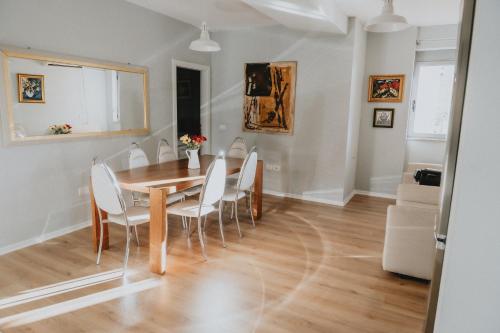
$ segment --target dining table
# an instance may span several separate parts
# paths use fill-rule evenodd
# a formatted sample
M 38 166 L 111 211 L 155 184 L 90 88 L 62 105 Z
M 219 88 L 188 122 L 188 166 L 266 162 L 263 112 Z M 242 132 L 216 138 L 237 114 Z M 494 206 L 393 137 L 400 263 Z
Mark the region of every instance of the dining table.
M 216 157 L 215 155 L 199 155 L 200 169 L 188 169 L 188 159 L 183 159 L 131 169 L 120 171 L 115 174 L 119 187 L 124 190 L 149 194 L 150 215 L 149 238 L 149 267 L 151 272 L 159 274 L 165 274 L 167 266 L 167 245 L 168 225 L 166 205 L 168 196 L 198 185 L 203 184 L 210 164 Z M 262 215 L 263 169 L 263 160 L 258 160 L 253 191 L 252 210 L 256 219 L 260 219 Z M 94 252 L 98 251 L 100 239 L 100 222 L 99 211 L 92 192 L 92 187 L 90 184 L 90 196 L 92 223 L 92 235 Z M 226 162 L 227 176 L 240 172 L 244 159 L 225 157 Z M 109 239 L 108 224 L 103 222 L 103 237 L 102 250 L 109 249 Z M 107 213 L 101 209 L 101 216 L 103 220 L 107 219 Z

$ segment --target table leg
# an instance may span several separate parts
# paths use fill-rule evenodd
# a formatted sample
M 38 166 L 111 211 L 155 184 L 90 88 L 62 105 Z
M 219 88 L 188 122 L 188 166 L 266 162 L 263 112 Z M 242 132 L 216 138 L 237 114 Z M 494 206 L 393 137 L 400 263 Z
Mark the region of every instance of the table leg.
M 260 159 L 257 163 L 256 173 L 255 177 L 253 195 L 252 205 L 253 213 L 256 219 L 260 219 L 262 215 L 262 205 L 263 183 L 263 161 Z
M 100 229 L 99 208 L 97 207 L 93 193 L 91 181 L 89 185 L 90 199 L 91 212 L 92 220 L 92 232 L 93 244 L 94 252 L 98 252 L 100 237 Z M 104 250 L 109 248 L 109 240 L 108 225 L 104 223 L 103 228 L 103 244 L 102 249 Z M 101 210 L 101 215 L 103 219 L 107 219 L 107 213 Z
M 159 274 L 164 274 L 166 270 L 167 253 L 166 248 L 167 250 L 167 230 L 168 226 L 167 222 L 166 203 L 167 193 L 161 189 L 150 188 L 150 218 L 149 261 L 150 271 Z

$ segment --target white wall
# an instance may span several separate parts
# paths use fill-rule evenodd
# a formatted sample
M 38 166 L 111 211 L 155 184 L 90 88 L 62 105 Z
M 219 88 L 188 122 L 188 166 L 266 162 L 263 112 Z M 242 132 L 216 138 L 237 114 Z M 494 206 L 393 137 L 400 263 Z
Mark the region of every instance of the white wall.
M 427 26 L 418 28 L 417 41 L 417 51 L 442 50 L 451 50 L 456 49 L 458 29 L 458 24 L 448 24 L 450 25 Z
M 226 149 L 236 136 L 245 136 L 250 143 L 258 146 L 260 156 L 269 164 L 281 165 L 281 172 L 264 170 L 264 186 L 265 190 L 317 199 L 335 203 L 343 203 L 348 123 L 351 98 L 351 81 L 357 76 L 353 71 L 353 63 L 355 31 L 354 26 L 361 27 L 351 19 L 349 34 L 344 36 L 294 31 L 280 26 L 232 31 L 218 32 L 212 36 L 223 46 L 222 51 L 212 55 L 212 133 L 217 133 L 214 137 L 213 150 Z M 295 120 L 294 136 L 263 134 L 251 134 L 242 132 L 243 75 L 244 64 L 248 62 L 298 61 L 297 74 Z M 362 60 L 357 60 L 360 67 Z M 355 149 L 355 143 L 350 146 Z
M 209 56 L 190 51 L 188 47 L 191 40 L 199 37 L 199 30 L 191 26 L 152 12 L 120 0 L 82 0 L 0 0 L 0 43 L 72 55 L 147 66 L 150 70 L 151 127 L 156 136 L 155 140 L 146 140 L 145 146 L 152 159 L 158 136 L 171 138 L 171 107 L 172 103 L 171 88 L 171 57 L 196 63 L 210 64 Z M 78 188 L 87 185 L 90 162 L 93 156 L 98 155 L 103 158 L 114 156 L 110 162 L 114 169 L 125 167 L 126 151 L 131 141 L 140 141 L 144 138 L 117 137 L 105 139 L 89 139 L 58 143 L 0 147 L 0 183 L 2 187 L 0 198 L 1 226 L 8 231 L 0 233 L 0 252 L 37 237 L 66 228 L 71 228 L 90 219 L 88 197 L 79 197 Z M 1 122 L 6 121 L 4 99 L 0 102 Z
M 498 104 L 498 78 L 500 74 L 498 63 L 500 56 L 500 2 L 495 0 L 477 0 L 474 23 L 474 28 L 464 110 L 451 212 L 435 329 L 436 333 L 500 332 L 500 237 L 500 201 L 499 197 L 500 179 L 498 175 L 500 156 L 498 149 L 500 141 L 500 114 Z
M 367 34 L 361 24 L 358 21 L 354 26 L 354 40 L 353 59 L 351 85 L 351 90 L 349 114 L 348 131 L 346 154 L 346 159 L 344 187 L 344 201 L 348 200 L 350 196 L 354 193 L 355 188 L 356 172 L 358 153 L 361 114 L 365 96 L 364 92 L 366 84 L 364 79 L 365 71 Z
M 406 143 L 406 153 L 405 168 L 408 163 L 424 163 L 443 164 L 445 156 L 446 148 L 446 141 L 436 140 L 408 139 Z
M 414 66 L 417 32 L 417 28 L 410 28 L 401 32 L 381 34 L 377 33 L 368 33 L 366 55 L 366 64 L 363 108 L 361 118 L 360 134 L 356 178 L 356 189 L 366 191 L 387 194 L 395 194 L 397 186 L 400 182 L 405 160 L 405 145 L 410 89 Z M 404 99 L 402 103 L 367 103 L 367 88 L 369 75 L 377 74 L 406 74 Z M 395 108 L 394 119 L 394 128 L 372 128 L 373 110 L 377 107 Z

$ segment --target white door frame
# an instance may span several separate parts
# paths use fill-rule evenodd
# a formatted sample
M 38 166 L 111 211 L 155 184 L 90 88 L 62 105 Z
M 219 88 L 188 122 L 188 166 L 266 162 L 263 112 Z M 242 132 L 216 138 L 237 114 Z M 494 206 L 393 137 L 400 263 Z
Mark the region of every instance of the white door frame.
M 172 128 L 173 135 L 172 138 L 172 145 L 176 154 L 178 154 L 178 143 L 177 114 L 177 68 L 180 67 L 200 71 L 200 82 L 201 86 L 200 95 L 200 111 L 201 129 L 202 135 L 207 136 L 207 142 L 202 147 L 202 152 L 206 154 L 211 154 L 211 144 L 212 140 L 211 135 L 211 96 L 210 81 L 211 83 L 210 74 L 210 66 L 193 63 L 172 59 L 172 97 L 173 101 L 172 116 L 173 121 Z M 183 158 L 183 155 L 178 157 Z

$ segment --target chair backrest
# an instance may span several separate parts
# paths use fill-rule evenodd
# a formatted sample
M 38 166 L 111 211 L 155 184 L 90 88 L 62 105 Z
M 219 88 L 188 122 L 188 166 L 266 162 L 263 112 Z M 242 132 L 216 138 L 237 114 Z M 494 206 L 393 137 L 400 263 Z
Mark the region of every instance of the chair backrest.
M 119 187 L 114 174 L 110 168 L 105 163 L 95 163 L 91 169 L 91 175 L 92 189 L 96 204 L 101 209 L 111 214 L 117 215 L 125 213 L 125 206 L 121 191 Z
M 244 159 L 248 153 L 248 151 L 245 139 L 241 137 L 236 137 L 230 147 L 227 153 L 228 158 L 229 157 L 238 158 Z
M 224 193 L 226 176 L 226 162 L 223 157 L 219 156 L 211 163 L 207 171 L 206 179 L 203 185 L 200 197 L 200 210 L 201 206 L 212 205 L 219 201 L 222 197 Z
M 167 140 L 165 139 L 161 139 L 158 144 L 157 157 L 157 161 L 158 163 L 162 163 L 170 161 L 177 160 L 178 158 L 173 149 L 169 144 Z
M 148 158 L 144 151 L 135 143 L 133 143 L 130 150 L 129 155 L 129 167 L 130 169 L 142 167 L 150 165 L 149 159 Z
M 256 150 L 255 145 L 246 156 L 241 169 L 238 180 L 237 187 L 238 189 L 243 191 L 248 190 L 252 187 L 254 183 L 257 165 L 258 156 Z

